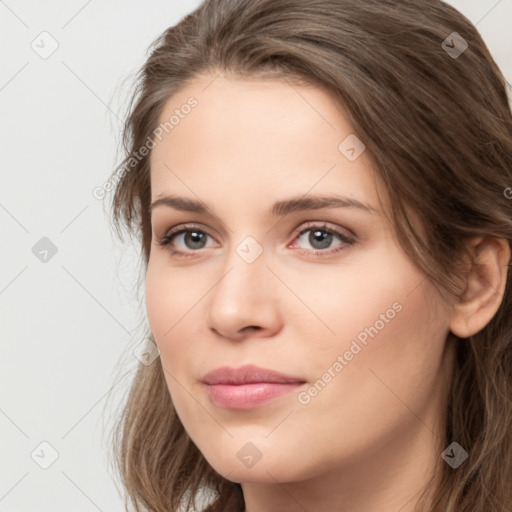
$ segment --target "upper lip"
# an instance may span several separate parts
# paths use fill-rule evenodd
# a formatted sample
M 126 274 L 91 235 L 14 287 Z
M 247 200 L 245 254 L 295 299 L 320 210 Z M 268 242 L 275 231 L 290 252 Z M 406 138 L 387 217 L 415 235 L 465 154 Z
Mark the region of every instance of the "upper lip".
M 251 365 L 245 365 L 238 368 L 222 367 L 212 370 L 205 375 L 202 380 L 205 384 L 212 385 L 224 384 L 227 385 L 239 385 L 255 383 L 304 383 L 305 380 L 297 377 L 285 375 L 273 370 L 261 368 Z

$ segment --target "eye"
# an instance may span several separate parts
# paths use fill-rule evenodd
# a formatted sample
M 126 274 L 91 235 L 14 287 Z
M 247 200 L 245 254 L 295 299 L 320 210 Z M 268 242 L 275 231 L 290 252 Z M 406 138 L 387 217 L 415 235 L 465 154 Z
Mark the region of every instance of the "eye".
M 310 249 L 302 252 L 308 254 L 322 255 L 335 253 L 355 243 L 355 239 L 334 228 L 328 228 L 326 224 L 317 225 L 310 225 L 299 232 L 296 238 L 299 249 Z
M 168 250 L 173 254 L 181 256 L 187 256 L 191 255 L 190 253 L 196 252 L 201 249 L 207 248 L 207 244 L 208 238 L 212 238 L 208 233 L 194 226 L 182 226 L 170 230 L 162 239 L 157 241 L 158 245 L 168 247 Z M 214 244 L 209 246 L 216 246 Z
M 288 246 L 294 248 L 307 255 L 322 256 L 330 255 L 340 251 L 355 243 L 355 238 L 345 234 L 336 228 L 328 227 L 326 223 L 320 224 L 315 224 L 311 223 L 297 233 L 293 243 Z M 168 232 L 159 240 L 157 240 L 157 244 L 167 248 L 171 255 L 176 256 L 193 256 L 202 249 L 213 247 L 219 245 L 215 242 L 208 244 L 208 239 L 215 240 L 207 232 L 196 226 L 183 225 L 173 228 Z

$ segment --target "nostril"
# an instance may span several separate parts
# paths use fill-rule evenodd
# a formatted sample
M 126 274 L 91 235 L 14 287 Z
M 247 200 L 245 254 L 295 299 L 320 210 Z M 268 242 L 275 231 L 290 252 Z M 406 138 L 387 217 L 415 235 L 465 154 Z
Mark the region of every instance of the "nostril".
M 259 326 L 248 326 L 244 329 L 247 330 L 260 330 L 263 329 Z

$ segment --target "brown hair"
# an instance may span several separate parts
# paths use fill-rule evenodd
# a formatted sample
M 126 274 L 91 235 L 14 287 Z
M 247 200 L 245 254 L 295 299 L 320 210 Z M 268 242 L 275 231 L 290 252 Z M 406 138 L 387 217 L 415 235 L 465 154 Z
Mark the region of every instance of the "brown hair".
M 512 185 L 512 117 L 505 80 L 475 27 L 458 11 L 439 0 L 207 0 L 176 25 L 166 30 L 152 45 L 150 55 L 140 72 L 123 134 L 124 159 L 115 172 L 117 183 L 112 202 L 113 221 L 122 238 L 120 224 L 140 236 L 143 260 L 147 266 L 151 245 L 149 155 L 134 159 L 134 154 L 151 138 L 167 100 L 201 73 L 223 71 L 242 78 L 261 77 L 317 85 L 330 92 L 342 108 L 365 147 L 391 198 L 393 225 L 402 248 L 433 282 L 449 293 L 456 293 L 465 239 L 471 235 L 490 235 L 512 241 L 512 202 L 504 191 Z M 512 511 L 510 483 L 512 474 L 512 396 L 512 292 L 510 272 L 500 308 L 485 329 L 459 343 L 446 414 L 445 446 L 456 440 L 470 455 L 456 470 L 439 459 L 438 475 L 426 491 L 432 494 L 428 511 L 459 512 Z M 243 510 L 240 486 L 225 479 L 213 470 L 189 438 L 174 410 L 161 365 L 139 364 L 114 435 L 114 458 L 128 496 L 137 511 L 175 512 L 183 501 L 190 505 L 202 487 L 214 490 L 216 498 L 207 510 Z M 468 43 L 468 48 L 455 59 L 442 44 L 455 31 Z M 423 234 L 418 233 L 410 219 L 411 210 L 421 219 Z

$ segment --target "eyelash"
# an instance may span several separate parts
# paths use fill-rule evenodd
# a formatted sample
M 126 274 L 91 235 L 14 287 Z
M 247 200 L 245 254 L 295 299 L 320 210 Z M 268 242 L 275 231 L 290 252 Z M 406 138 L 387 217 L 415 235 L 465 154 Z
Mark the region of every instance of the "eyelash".
M 321 231 L 338 238 L 343 243 L 331 250 L 313 250 L 297 249 L 302 254 L 318 256 L 330 256 L 346 248 L 346 246 L 352 246 L 357 240 L 333 228 L 329 228 L 326 224 L 311 223 L 299 231 L 294 236 L 294 240 L 298 238 L 309 231 Z M 185 257 L 194 256 L 200 250 L 191 250 L 187 252 L 177 251 L 171 247 L 171 243 L 174 238 L 183 233 L 192 232 L 201 233 L 210 236 L 206 231 L 195 225 L 183 225 L 172 229 L 157 242 L 158 246 L 166 247 L 172 256 Z

